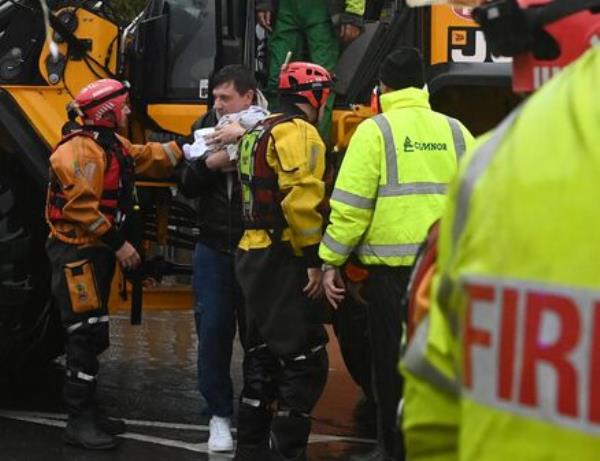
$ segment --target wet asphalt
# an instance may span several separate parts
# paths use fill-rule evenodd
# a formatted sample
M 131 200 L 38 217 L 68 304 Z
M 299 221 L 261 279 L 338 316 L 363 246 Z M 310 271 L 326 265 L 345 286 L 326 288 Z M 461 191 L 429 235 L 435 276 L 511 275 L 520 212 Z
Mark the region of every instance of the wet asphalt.
M 126 419 L 129 431 L 120 437 L 120 444 L 114 451 L 94 452 L 64 445 L 61 438 L 66 416 L 60 402 L 62 371 L 59 363 L 38 371 L 10 388 L 2 389 L 0 396 L 0 461 L 54 461 L 173 460 L 216 461 L 232 459 L 233 454 L 209 454 L 207 447 L 209 417 L 203 413 L 204 402 L 196 387 L 196 360 L 197 342 L 192 313 L 187 311 L 146 311 L 142 326 L 131 326 L 125 313 L 111 316 L 111 348 L 102 355 L 99 385 L 99 397 L 109 416 Z M 331 340 L 329 345 L 330 371 L 326 389 L 314 413 L 314 421 L 309 446 L 309 461 L 348 460 L 351 454 L 369 451 L 374 445 L 371 409 L 363 404 L 361 391 L 348 375 L 340 355 L 333 333 L 329 330 Z M 241 366 L 243 355 L 237 340 L 231 369 L 237 398 L 242 386 Z

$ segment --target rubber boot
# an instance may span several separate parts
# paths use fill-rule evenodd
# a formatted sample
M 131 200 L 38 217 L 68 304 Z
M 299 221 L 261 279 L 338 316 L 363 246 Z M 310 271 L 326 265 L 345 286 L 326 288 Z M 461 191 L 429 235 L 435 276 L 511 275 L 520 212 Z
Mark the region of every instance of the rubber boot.
M 290 414 L 286 416 L 277 416 L 273 418 L 270 443 L 271 452 L 270 461 L 307 461 L 306 448 L 310 432 L 311 424 L 310 418 L 307 416 Z
M 96 417 L 97 424 L 100 429 L 106 433 L 112 436 L 118 435 L 127 432 L 127 425 L 123 420 L 119 419 L 109 418 L 106 415 L 100 414 Z
M 63 438 L 67 444 L 78 446 L 91 450 L 107 450 L 115 448 L 117 444 L 117 440 L 112 436 L 108 434 L 100 428 L 97 422 L 96 417 L 93 413 L 89 412 L 79 415 L 69 415 L 67 424 Z
M 267 444 L 255 445 L 246 444 L 242 444 L 238 443 L 236 449 L 235 455 L 233 459 L 235 461 L 267 461 L 269 458 L 269 448 Z
M 269 454 L 269 433 L 271 424 L 272 412 L 263 405 L 257 407 L 247 404 L 242 401 L 239 408 L 237 438 L 237 446 L 234 461 L 267 461 Z
M 108 434 L 113 436 L 121 434 L 127 432 L 127 426 L 125 422 L 121 419 L 113 418 L 109 418 L 103 408 L 97 404 L 95 404 L 94 409 L 97 424 L 100 429 Z

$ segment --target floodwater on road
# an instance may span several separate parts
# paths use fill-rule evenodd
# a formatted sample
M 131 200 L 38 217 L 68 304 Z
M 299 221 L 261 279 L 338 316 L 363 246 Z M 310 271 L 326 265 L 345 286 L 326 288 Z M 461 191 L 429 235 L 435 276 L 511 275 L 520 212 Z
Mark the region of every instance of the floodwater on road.
M 131 326 L 127 314 L 116 314 L 111 317 L 111 348 L 102 355 L 99 385 L 99 397 L 109 416 L 124 418 L 128 423 L 128 432 L 122 436 L 118 448 L 108 452 L 92 452 L 64 445 L 61 438 L 66 417 L 60 403 L 62 371 L 57 367 L 37 372 L 16 388 L 3 391 L 0 397 L 0 461 L 45 461 L 66 460 L 70 461 L 149 460 L 208 460 L 215 461 L 231 459 L 233 454 L 209 454 L 207 447 L 209 417 L 203 413 L 204 402 L 197 389 L 196 370 L 197 339 L 191 311 L 147 311 L 141 326 Z M 331 338 L 328 348 L 330 359 L 330 373 L 325 391 L 314 413 L 314 420 L 309 447 L 309 461 L 347 460 L 351 454 L 369 451 L 373 446 L 373 428 L 369 417 L 359 417 L 369 413 L 360 403 L 362 392 L 349 376 L 341 358 L 335 335 L 328 329 Z M 242 386 L 242 350 L 236 340 L 231 367 L 236 401 Z

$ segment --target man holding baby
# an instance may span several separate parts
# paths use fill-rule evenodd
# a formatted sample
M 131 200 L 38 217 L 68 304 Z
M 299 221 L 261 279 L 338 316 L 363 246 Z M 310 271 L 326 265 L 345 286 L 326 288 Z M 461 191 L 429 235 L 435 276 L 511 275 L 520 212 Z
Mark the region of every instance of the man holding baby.
M 233 388 L 230 373 L 230 364 L 237 319 L 242 340 L 244 302 L 234 271 L 234 253 L 242 234 L 240 185 L 235 170 L 236 151 L 235 143 L 248 127 L 263 118 L 267 112 L 262 108 L 253 104 L 257 96 L 257 83 L 251 71 L 241 65 L 231 65 L 223 68 L 214 75 L 212 83 L 214 102 L 213 108 L 191 126 L 196 142 L 184 147 L 187 161 L 182 173 L 181 190 L 187 198 L 197 198 L 197 209 L 200 232 L 193 256 L 193 286 L 196 298 L 194 313 L 198 338 L 198 379 L 199 389 L 207 403 L 206 413 L 211 416 L 208 449 L 215 452 L 232 451 L 231 418 L 233 411 Z

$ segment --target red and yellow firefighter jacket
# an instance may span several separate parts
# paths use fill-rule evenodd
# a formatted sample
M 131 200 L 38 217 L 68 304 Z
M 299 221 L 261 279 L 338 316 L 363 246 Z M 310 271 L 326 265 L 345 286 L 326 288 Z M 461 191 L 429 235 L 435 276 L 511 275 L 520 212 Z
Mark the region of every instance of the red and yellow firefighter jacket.
M 318 245 L 322 234 L 323 218 L 319 210 L 325 195 L 325 184 L 323 180 L 325 169 L 325 146 L 316 128 L 302 118 L 294 118 L 285 122 L 276 124 L 272 129 L 266 152 L 266 161 L 276 175 L 278 188 L 281 193 L 281 208 L 285 221 L 285 227 L 282 232 L 281 239 L 290 242 L 297 256 L 303 255 L 303 249 Z M 271 245 L 269 230 L 259 229 L 246 229 L 238 246 L 244 250 L 265 248 Z M 241 138 L 242 150 L 245 139 Z

